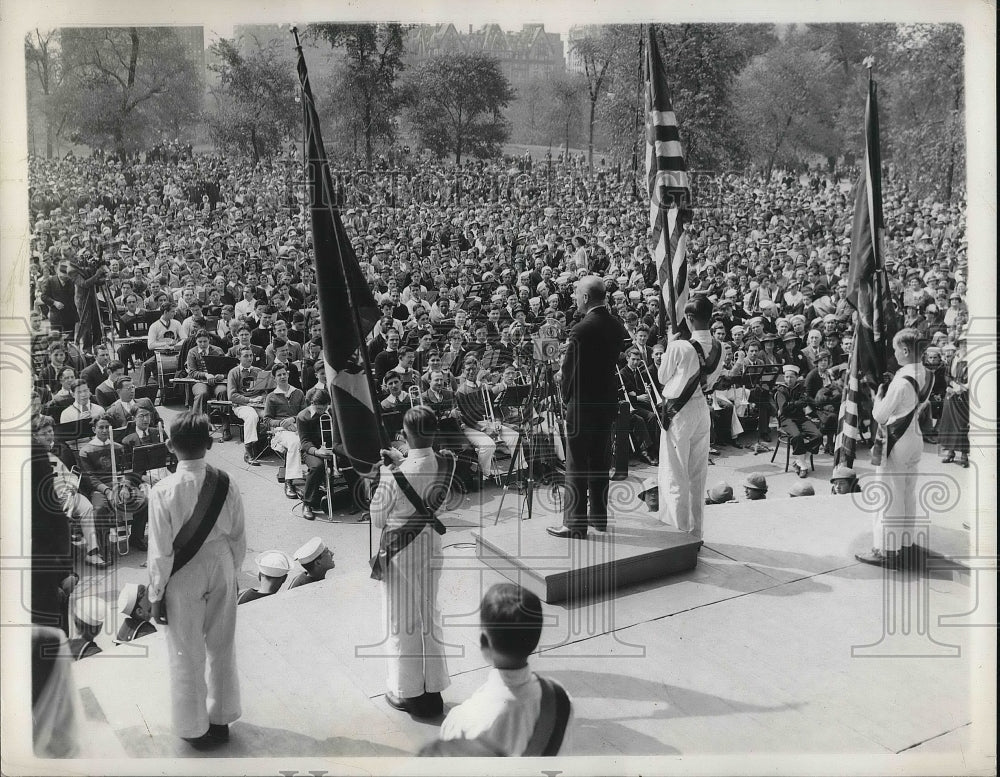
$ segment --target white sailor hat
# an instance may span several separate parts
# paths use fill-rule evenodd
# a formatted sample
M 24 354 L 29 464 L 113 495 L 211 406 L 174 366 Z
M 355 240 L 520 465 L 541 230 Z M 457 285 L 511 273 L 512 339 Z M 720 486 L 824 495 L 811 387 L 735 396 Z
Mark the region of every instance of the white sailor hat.
M 637 290 L 633 290 L 628 293 L 628 298 L 633 301 L 639 301 L 642 297 L 641 292 Z
M 103 600 L 95 596 L 88 596 L 77 600 L 74 606 L 73 614 L 76 619 L 87 625 L 98 627 L 103 625 L 106 611 L 106 605 Z
M 313 537 L 296 550 L 293 557 L 303 566 L 317 559 L 327 548 L 323 541 L 318 537 Z
M 127 616 L 131 615 L 139 600 L 140 590 L 140 585 L 136 583 L 128 583 L 122 589 L 119 595 L 117 605 L 120 613 Z
M 783 373 L 792 373 L 798 375 L 800 372 L 800 368 L 793 364 L 783 364 L 782 369 Z
M 290 564 L 284 553 L 274 550 L 262 552 L 254 559 L 261 574 L 273 577 L 281 577 L 287 575 L 290 570 Z

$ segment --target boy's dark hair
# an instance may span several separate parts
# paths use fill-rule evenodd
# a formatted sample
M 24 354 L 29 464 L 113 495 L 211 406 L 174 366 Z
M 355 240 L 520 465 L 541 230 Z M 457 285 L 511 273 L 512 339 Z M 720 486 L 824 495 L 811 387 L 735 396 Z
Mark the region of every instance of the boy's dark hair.
M 480 622 L 494 650 L 507 656 L 527 658 L 538 644 L 542 630 L 543 618 L 541 603 L 534 593 L 512 583 L 499 583 L 492 586 L 483 597 L 480 608 Z
M 186 455 L 192 455 L 207 450 L 211 441 L 211 426 L 208 416 L 202 411 L 203 395 L 199 395 L 195 400 L 192 409 L 181 413 L 172 423 L 170 429 L 170 440 L 175 450 Z

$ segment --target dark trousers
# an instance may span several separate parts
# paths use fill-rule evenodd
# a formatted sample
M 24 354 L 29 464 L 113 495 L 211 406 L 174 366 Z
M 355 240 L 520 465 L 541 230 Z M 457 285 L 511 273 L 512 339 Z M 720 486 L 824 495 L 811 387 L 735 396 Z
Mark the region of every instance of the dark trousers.
M 567 428 L 568 432 L 564 506 L 564 525 L 570 529 L 585 530 L 588 524 L 602 530 L 606 529 L 609 481 L 609 471 L 611 463 L 611 443 L 618 413 L 617 403 L 580 405 L 571 402 L 567 409 Z
M 326 460 L 307 454 L 303 454 L 303 463 L 307 466 L 308 470 L 305 480 L 303 494 L 303 503 L 313 509 L 319 509 L 321 500 L 320 488 L 325 485 L 325 468 Z M 338 456 L 338 465 L 345 469 L 341 469 L 341 473 L 351 493 L 354 505 L 360 509 L 366 509 L 369 501 L 364 491 L 364 483 L 361 478 L 353 468 L 349 468 L 348 459 Z M 331 510 L 332 494 L 327 494 L 328 504 Z
M 644 450 L 658 454 L 659 434 L 659 427 L 655 411 L 647 406 L 637 404 L 630 414 L 630 425 L 632 437 L 636 447 L 637 452 Z
M 793 455 L 801 455 L 807 453 L 818 453 L 822 438 L 821 434 L 815 423 L 808 419 L 794 420 L 786 418 L 780 421 L 780 428 L 790 439 Z

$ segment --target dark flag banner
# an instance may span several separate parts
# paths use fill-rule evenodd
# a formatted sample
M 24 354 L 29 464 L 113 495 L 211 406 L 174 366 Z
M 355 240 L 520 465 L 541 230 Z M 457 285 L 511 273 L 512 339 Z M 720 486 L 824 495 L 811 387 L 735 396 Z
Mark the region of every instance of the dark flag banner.
M 378 309 L 371 290 L 363 274 L 343 224 L 334 196 L 334 189 L 302 48 L 298 47 L 298 73 L 302 89 L 306 140 L 306 173 L 310 189 L 310 202 L 314 255 L 322 333 L 333 411 L 342 444 L 355 469 L 362 475 L 374 475 L 380 463 L 379 407 L 373 396 L 373 388 L 365 350 L 365 334 L 371 330 L 378 318 Z
M 664 67 L 654 25 L 649 24 L 647 36 L 646 76 L 646 97 L 647 185 L 654 260 L 658 275 L 664 311 L 673 331 L 686 330 L 683 313 L 689 294 L 685 225 L 690 216 L 691 190 L 680 141 L 676 116 L 672 108 Z
M 881 186 L 881 165 L 876 83 L 870 77 L 865 116 L 865 161 L 855 189 L 855 205 L 852 231 L 847 300 L 856 312 L 854 348 L 849 361 L 849 372 L 841 405 L 834 456 L 835 464 L 853 465 L 860 434 L 858 399 L 863 384 L 873 393 L 888 366 L 895 316 L 883 258 L 882 233 L 884 229 Z

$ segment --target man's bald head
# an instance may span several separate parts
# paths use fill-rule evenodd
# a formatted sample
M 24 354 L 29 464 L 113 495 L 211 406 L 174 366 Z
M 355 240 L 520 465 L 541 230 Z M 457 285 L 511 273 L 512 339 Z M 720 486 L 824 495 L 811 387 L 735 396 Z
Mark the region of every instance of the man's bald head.
M 589 275 L 580 279 L 577 286 L 576 295 L 578 309 L 582 312 L 586 312 L 592 308 L 605 303 L 607 295 L 606 287 L 603 280 L 599 277 L 594 275 Z

